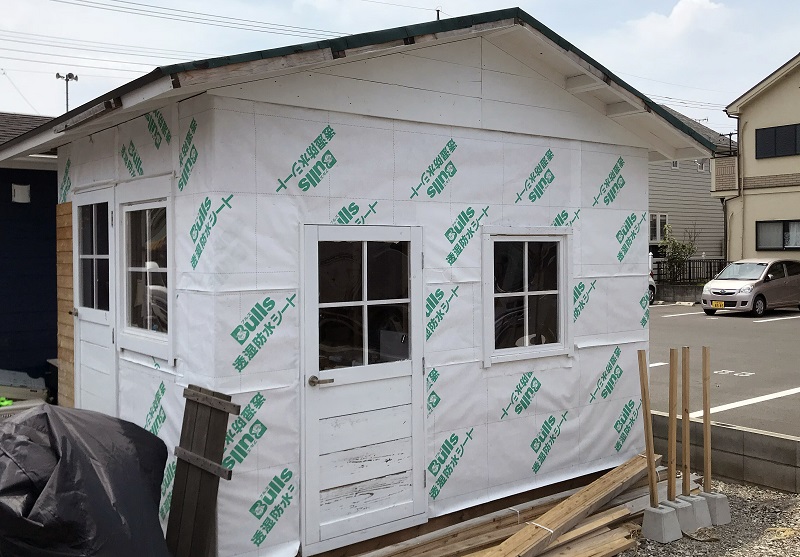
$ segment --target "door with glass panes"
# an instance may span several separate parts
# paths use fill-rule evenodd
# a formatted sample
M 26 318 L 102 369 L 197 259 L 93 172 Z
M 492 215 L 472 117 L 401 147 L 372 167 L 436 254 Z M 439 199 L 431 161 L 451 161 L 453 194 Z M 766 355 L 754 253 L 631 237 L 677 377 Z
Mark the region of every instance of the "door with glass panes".
M 114 243 L 113 225 L 114 187 L 74 195 L 73 201 L 74 259 L 75 343 L 75 401 L 77 407 L 116 416 L 118 412 L 116 354 L 114 343 L 115 299 L 111 285 L 115 284 Z
M 421 231 L 418 227 L 346 226 L 310 226 L 305 226 L 304 304 L 304 368 L 302 376 L 304 395 L 304 526 L 305 554 L 312 554 L 425 522 L 425 515 L 422 368 L 422 297 Z

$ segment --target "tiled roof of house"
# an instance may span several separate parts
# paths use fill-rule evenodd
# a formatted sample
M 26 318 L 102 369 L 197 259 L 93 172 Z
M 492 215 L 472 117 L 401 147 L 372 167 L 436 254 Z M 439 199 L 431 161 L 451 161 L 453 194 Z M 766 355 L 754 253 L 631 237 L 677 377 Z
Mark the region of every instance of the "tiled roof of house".
M 736 141 L 732 141 L 729 136 L 720 133 L 684 115 L 665 105 L 660 105 L 672 115 L 714 144 L 715 148 L 715 152 L 722 151 L 735 150 L 737 146 Z
M 52 117 L 0 112 L 0 145 L 16 137 L 40 126 L 53 119 Z

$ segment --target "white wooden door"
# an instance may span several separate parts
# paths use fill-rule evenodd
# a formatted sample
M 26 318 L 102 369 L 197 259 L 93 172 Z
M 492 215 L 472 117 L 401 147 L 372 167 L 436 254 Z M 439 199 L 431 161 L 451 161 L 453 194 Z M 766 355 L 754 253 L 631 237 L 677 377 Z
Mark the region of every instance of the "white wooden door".
M 75 394 L 77 407 L 101 412 L 113 416 L 118 416 L 116 351 L 114 344 L 115 304 L 115 240 L 113 230 L 114 187 L 75 195 L 73 203 L 73 228 L 75 332 Z
M 421 229 L 414 227 L 349 226 L 305 226 L 304 329 L 304 554 L 310 555 L 425 522 L 427 502 L 424 487 L 423 367 Z

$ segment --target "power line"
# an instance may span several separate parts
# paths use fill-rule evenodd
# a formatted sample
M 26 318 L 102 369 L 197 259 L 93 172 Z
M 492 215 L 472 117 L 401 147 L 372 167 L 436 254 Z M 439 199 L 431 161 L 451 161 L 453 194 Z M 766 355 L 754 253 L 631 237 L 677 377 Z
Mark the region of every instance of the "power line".
M 393 3 L 376 0 L 362 0 L 360 1 L 371 3 L 386 5 L 390 6 L 421 10 L 430 11 L 436 11 L 436 8 L 427 8 Z
M 51 56 L 60 58 L 64 58 L 105 62 L 119 63 L 131 65 L 137 65 L 151 67 L 158 64 L 140 62 L 117 60 L 102 59 L 94 57 L 88 57 L 78 56 L 71 54 L 63 54 L 44 52 L 40 52 L 25 50 L 0 47 L 0 51 L 23 53 L 35 55 Z
M 38 116 L 40 113 L 25 96 L 16 85 L 11 78 L 6 72 L 3 68 L 0 68 L 0 73 L 6 77 L 9 81 L 12 86 L 23 99 L 31 108 Z
M 288 29 L 289 25 L 277 27 L 273 24 L 258 21 L 243 23 L 237 23 L 237 21 L 248 21 L 197 12 L 187 12 L 199 14 L 195 16 L 188 16 L 180 15 L 177 10 L 146 5 L 163 11 L 146 10 L 121 6 L 112 6 L 89 0 L 49 0 L 53 2 L 141 16 L 173 21 L 177 21 L 233 29 L 317 39 L 326 39 L 342 35 L 334 32 L 322 31 L 311 29 L 302 32 L 302 28 Z M 202 16 L 209 16 L 217 19 L 209 19 Z M 218 20 L 229 20 L 224 23 Z
M 13 73 L 25 73 L 38 74 L 52 76 L 52 71 L 37 70 L 33 70 L 16 68 L 5 68 L 5 71 Z M 81 77 L 94 77 L 110 79 L 124 80 L 128 80 L 128 77 L 96 74 L 92 74 L 80 73 Z
M 668 82 L 626 73 L 620 72 L 615 72 L 617 73 L 631 77 L 648 81 L 670 85 L 685 88 L 705 91 L 712 92 L 728 94 L 736 94 L 735 92 L 715 90 L 696 87 L 680 84 Z
M 39 42 L 22 40 L 15 38 L 5 38 L 0 35 L 0 42 L 10 42 L 22 44 L 29 44 L 37 46 L 51 47 L 59 49 L 73 50 L 89 52 L 97 52 L 111 54 L 119 54 L 125 56 L 129 56 L 163 60 L 175 60 L 186 61 L 188 58 L 163 55 L 131 53 L 109 49 L 80 48 L 76 47 L 63 46 L 56 44 L 51 44 Z M 25 52 L 33 54 L 33 52 L 26 50 L 17 50 L 0 47 L 0 49 L 19 52 Z M 36 53 L 39 54 L 51 54 L 49 53 Z
M 110 47 L 126 49 L 132 49 L 138 52 L 143 52 L 147 51 L 155 53 L 162 53 L 166 54 L 213 57 L 221 55 L 211 53 L 165 49 L 150 47 L 144 47 L 136 45 L 121 44 L 70 38 L 47 35 L 6 30 L 0 30 L 0 35 L 5 35 L 26 37 L 42 39 L 49 41 L 73 43 L 77 46 L 84 44 L 95 46 Z
M 118 71 L 136 73 L 142 75 L 148 72 L 140 70 L 135 70 L 119 68 L 105 67 L 89 65 L 75 64 L 69 64 L 75 67 L 95 69 Z M 0 55 L 0 59 L 36 63 L 53 65 L 60 64 L 63 62 L 54 62 L 42 60 L 35 60 L 22 58 L 3 56 Z

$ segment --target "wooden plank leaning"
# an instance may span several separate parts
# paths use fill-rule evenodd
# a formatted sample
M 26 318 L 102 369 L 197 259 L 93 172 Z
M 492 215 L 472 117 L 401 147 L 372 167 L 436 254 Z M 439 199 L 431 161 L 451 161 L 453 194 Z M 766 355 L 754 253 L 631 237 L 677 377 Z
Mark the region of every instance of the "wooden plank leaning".
M 526 524 L 525 528 L 510 537 L 506 541 L 491 549 L 480 553 L 481 557 L 533 557 L 541 554 L 550 543 L 587 517 L 595 512 L 606 503 L 633 485 L 647 473 L 648 464 L 642 455 L 637 455 L 612 470 L 560 503 L 537 519 Z
M 203 557 L 212 553 L 212 542 L 215 532 L 216 502 L 220 477 L 229 481 L 232 473 L 220 465 L 223 455 L 225 437 L 229 414 L 238 415 L 241 407 L 232 403 L 230 396 L 193 385 L 184 390 L 186 401 L 180 443 L 174 452 L 178 458 L 166 537 L 168 548 L 174 557 Z

